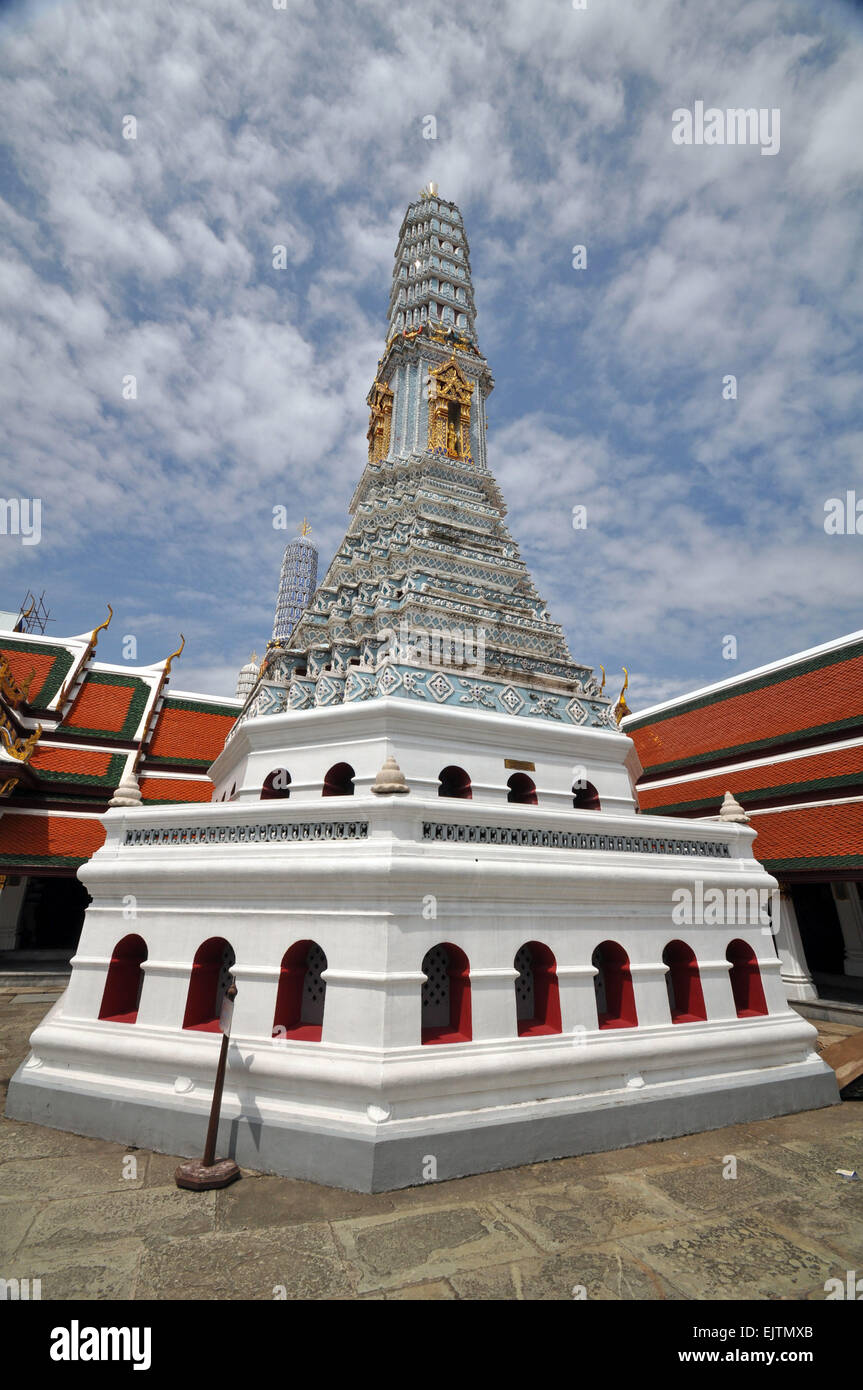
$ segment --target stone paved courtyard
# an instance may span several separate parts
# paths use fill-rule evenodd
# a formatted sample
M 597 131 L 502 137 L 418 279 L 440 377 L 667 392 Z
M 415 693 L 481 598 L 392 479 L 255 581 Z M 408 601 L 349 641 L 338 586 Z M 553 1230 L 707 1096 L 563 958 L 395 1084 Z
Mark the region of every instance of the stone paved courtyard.
M 580 1286 L 590 1299 L 824 1299 L 824 1281 L 863 1269 L 863 1182 L 837 1177 L 836 1168 L 863 1170 L 863 1101 L 600 1155 L 572 1158 L 381 1195 L 360 1195 L 252 1173 L 221 1193 L 179 1192 L 172 1180 L 177 1158 L 136 1152 L 137 1176 L 127 1178 L 128 1148 L 3 1119 L 0 1123 L 0 1278 L 41 1278 L 43 1300 L 152 1299 L 290 1299 L 571 1299 Z M 44 991 L 0 990 L 0 1088 L 4 1102 L 9 1076 L 27 1051 L 27 1037 L 51 1004 Z M 821 1041 L 833 1042 L 854 1030 L 825 1023 Z M 727 1155 L 737 1158 L 737 1179 L 722 1177 Z

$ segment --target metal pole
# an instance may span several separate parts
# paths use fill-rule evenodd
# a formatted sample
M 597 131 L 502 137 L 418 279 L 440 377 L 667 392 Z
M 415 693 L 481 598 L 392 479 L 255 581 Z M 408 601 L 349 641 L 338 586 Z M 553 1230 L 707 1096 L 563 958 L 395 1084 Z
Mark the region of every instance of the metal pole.
M 222 1097 L 226 1068 L 233 1003 L 238 992 L 233 981 L 225 995 L 220 1020 L 222 1037 L 204 1152 L 203 1160 L 190 1160 L 180 1165 L 174 1174 L 177 1187 L 198 1191 L 224 1187 L 241 1176 L 238 1165 L 231 1159 L 215 1160 L 215 1155 Z
M 222 1039 L 206 1140 L 202 1163 L 205 1168 L 212 1166 L 214 1159 L 226 1065 L 229 1038 L 227 1034 L 223 1034 Z

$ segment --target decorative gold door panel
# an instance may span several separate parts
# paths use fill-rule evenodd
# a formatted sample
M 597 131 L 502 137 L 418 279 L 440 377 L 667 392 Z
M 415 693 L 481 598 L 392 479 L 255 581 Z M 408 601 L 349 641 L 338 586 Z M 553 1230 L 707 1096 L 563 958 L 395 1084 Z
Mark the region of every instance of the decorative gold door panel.
M 473 388 L 472 384 L 459 367 L 453 354 L 452 358 L 441 366 L 431 370 L 429 381 L 429 404 L 428 449 L 441 448 L 452 457 L 465 458 L 470 456 L 470 417 Z
M 369 447 L 369 462 L 376 462 L 387 457 L 390 445 L 391 423 L 394 397 L 393 391 L 384 383 L 376 379 L 367 399 L 370 409 L 370 422 L 367 436 Z

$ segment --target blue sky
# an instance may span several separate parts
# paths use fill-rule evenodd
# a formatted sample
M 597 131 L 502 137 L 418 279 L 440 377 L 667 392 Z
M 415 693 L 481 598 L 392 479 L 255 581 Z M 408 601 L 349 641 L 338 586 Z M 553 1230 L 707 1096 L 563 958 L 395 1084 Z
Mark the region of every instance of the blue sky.
M 0 10 L 0 406 L 3 422 L 2 495 L 42 498 L 41 544 L 0 535 L 0 609 L 44 588 L 58 634 L 83 632 L 116 610 L 98 655 L 119 661 L 123 635 L 137 636 L 139 665 L 162 659 L 187 635 L 174 686 L 232 694 L 238 667 L 269 637 L 285 532 L 272 529 L 273 506 L 312 521 L 323 572 L 346 527 L 348 503 L 366 458 L 367 394 L 382 349 L 393 256 L 403 210 L 429 178 L 462 207 L 471 248 L 480 340 L 497 382 L 489 404 L 489 458 L 508 502 L 510 527 L 577 660 L 629 671 L 634 709 L 860 628 L 863 535 L 826 535 L 824 501 L 863 486 L 861 333 L 863 38 L 860 9 L 843 0 L 797 4 L 782 0 L 588 0 L 584 11 L 567 0 L 474 0 L 466 8 L 407 3 L 213 0 L 187 4 L 65 0 Z M 671 113 L 701 100 L 709 107 L 780 108 L 780 151 L 766 158 L 757 146 L 675 146 Z M 272 269 L 273 245 L 288 247 L 288 268 Z M 722 400 L 725 375 L 737 376 L 738 400 Z M 137 376 L 137 400 L 121 399 L 125 375 Z M 572 530 L 575 504 L 588 507 L 587 529 Z M 587 269 L 572 268 L 572 246 L 587 246 Z M 737 637 L 737 661 L 722 659 L 724 636 Z M 137 139 L 123 139 L 124 116 L 137 118 Z M 437 139 L 423 139 L 425 116 L 436 116 Z

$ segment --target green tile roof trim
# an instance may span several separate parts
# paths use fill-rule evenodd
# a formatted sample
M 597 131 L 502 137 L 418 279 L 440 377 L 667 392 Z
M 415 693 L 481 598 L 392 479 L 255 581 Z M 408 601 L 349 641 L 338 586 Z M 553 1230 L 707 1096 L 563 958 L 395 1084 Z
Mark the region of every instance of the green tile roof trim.
M 766 859 L 761 861 L 764 868 L 774 876 L 789 872 L 830 870 L 839 869 L 859 870 L 863 869 L 863 855 L 838 855 L 836 856 L 804 857 L 788 859 Z
M 240 710 L 240 701 L 231 706 L 213 703 L 203 699 L 197 700 L 192 700 L 184 698 L 176 698 L 168 695 L 165 700 L 164 708 L 176 709 L 198 713 L 202 713 L 225 717 L 236 720 Z
M 64 721 L 62 727 L 65 732 L 78 733 L 84 736 L 114 739 L 132 740 L 145 710 L 149 698 L 152 692 L 150 686 L 144 681 L 132 675 L 123 675 L 104 672 L 91 672 L 86 676 L 82 690 L 93 685 L 116 686 L 133 689 L 132 697 L 122 728 L 118 730 L 97 729 L 79 725 Z
M 49 782 L 61 784 L 82 784 L 115 788 L 119 783 L 127 758 L 127 754 L 111 754 L 107 771 L 103 774 L 75 773 L 50 769 L 37 769 L 40 782 Z
M 799 744 L 802 739 L 810 739 L 843 731 L 863 728 L 863 714 L 822 725 L 801 728 L 793 733 L 786 733 L 742 744 L 714 748 L 704 753 L 688 755 L 684 758 L 661 763 L 651 764 L 647 771 L 650 778 L 660 774 L 707 763 L 713 763 L 776 746 L 780 747 Z M 631 727 L 628 723 L 625 732 L 630 733 Z
M 22 854 L 12 854 L 2 853 L 0 857 L 0 868 L 8 866 L 19 866 L 23 868 L 55 867 L 75 870 L 88 861 L 87 857 L 71 856 Z
M 146 770 L 151 768 L 155 770 L 164 767 L 199 769 L 207 770 L 212 765 L 214 758 L 199 759 L 188 757 L 176 757 L 164 755 L 155 755 L 145 751 L 142 767 Z
M 4 637 L 0 643 L 4 651 L 12 650 L 35 655 L 54 654 L 55 660 L 41 688 L 37 691 L 29 690 L 28 704 L 41 707 L 47 706 L 58 692 L 74 661 L 74 655 L 64 647 L 45 643 L 39 644 Z
M 788 783 L 780 783 L 743 791 L 735 790 L 733 794 L 740 804 L 753 803 L 770 798 L 805 792 L 833 789 L 860 785 L 863 781 L 863 772 L 853 772 L 849 774 L 829 776 L 824 778 Z M 706 798 L 664 803 L 651 806 L 644 814 L 659 815 L 705 809 L 721 805 L 722 796 L 716 795 Z
M 760 677 L 732 685 L 726 685 L 717 691 L 677 702 L 669 709 L 627 719 L 626 732 L 657 723 L 743 695 L 753 693 L 783 682 L 863 655 L 863 640 L 803 661 L 789 663 Z

